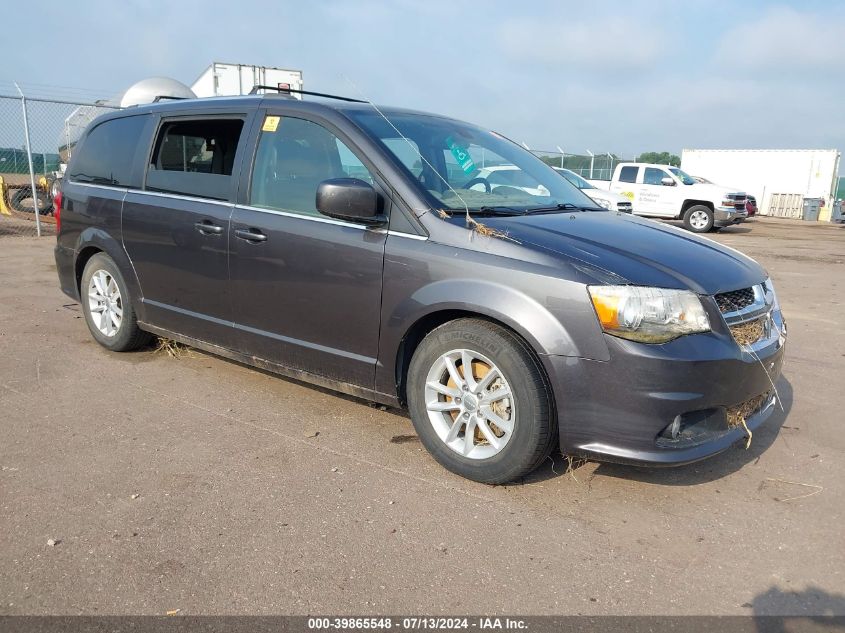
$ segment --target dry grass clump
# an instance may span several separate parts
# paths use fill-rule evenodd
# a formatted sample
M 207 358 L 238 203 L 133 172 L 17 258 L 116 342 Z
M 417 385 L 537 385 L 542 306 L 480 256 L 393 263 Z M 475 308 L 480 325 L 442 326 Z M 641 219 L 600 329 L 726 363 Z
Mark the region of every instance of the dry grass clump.
M 746 450 L 750 447 L 753 434 L 747 426 L 746 421 L 749 416 L 758 411 L 767 400 L 769 396 L 769 391 L 746 401 L 736 406 L 727 408 L 726 412 L 727 418 L 727 423 L 730 429 L 741 426 L 745 429 L 747 436 Z
M 731 333 L 738 344 L 742 346 L 750 345 L 758 341 L 764 335 L 764 318 L 762 318 L 737 325 L 730 326 Z
M 518 243 L 515 239 L 511 238 L 507 233 L 492 228 L 482 223 L 478 222 L 475 218 L 471 217 L 467 210 L 466 219 L 467 226 L 473 234 L 477 234 L 483 237 L 490 237 L 508 240 L 513 242 Z M 442 219 L 447 219 L 453 216 L 444 209 L 438 209 L 437 214 Z
M 190 356 L 191 352 L 189 347 L 181 343 L 165 338 L 159 337 L 153 353 L 159 353 L 167 355 L 169 357 L 178 359 L 186 356 Z

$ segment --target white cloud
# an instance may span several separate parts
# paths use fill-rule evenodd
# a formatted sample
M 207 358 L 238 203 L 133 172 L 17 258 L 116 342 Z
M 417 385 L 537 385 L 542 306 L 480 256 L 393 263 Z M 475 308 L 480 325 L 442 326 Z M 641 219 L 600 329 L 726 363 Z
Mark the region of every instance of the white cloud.
M 735 26 L 724 35 L 716 49 L 715 60 L 720 64 L 740 70 L 780 72 L 800 70 L 804 72 L 823 72 L 840 67 L 845 56 L 845 14 L 828 11 L 823 14 L 803 12 L 789 7 L 779 7 L 768 10 L 758 21 L 748 22 Z
M 516 18 L 508 21 L 498 30 L 505 53 L 514 60 L 529 63 L 538 63 L 572 69 L 578 64 L 594 72 L 628 70 L 647 67 L 654 63 L 663 52 L 668 49 L 670 36 L 657 21 L 644 22 L 631 17 L 593 15 L 588 18 L 558 15 L 532 18 Z

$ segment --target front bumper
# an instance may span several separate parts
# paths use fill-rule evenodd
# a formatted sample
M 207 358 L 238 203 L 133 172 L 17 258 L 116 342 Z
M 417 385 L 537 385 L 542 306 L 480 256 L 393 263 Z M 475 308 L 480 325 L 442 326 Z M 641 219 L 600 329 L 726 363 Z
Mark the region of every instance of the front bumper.
M 755 345 L 753 350 L 745 351 L 736 344 L 723 321 L 708 334 L 685 336 L 663 345 L 646 345 L 606 335 L 611 361 L 599 361 L 561 357 L 549 357 L 554 374 L 561 449 L 566 454 L 579 455 L 603 461 L 671 466 L 695 462 L 723 451 L 746 436 L 745 428 L 728 426 L 726 410 L 763 394 L 768 394 L 761 407 L 745 420 L 751 431 L 769 418 L 777 406 L 774 387 L 782 368 L 785 341 L 780 324 L 772 337 Z M 687 430 L 675 441 L 662 435 L 678 416 Z
M 717 207 L 714 212 L 714 226 L 721 227 L 729 226 L 738 223 L 742 222 L 747 219 L 748 215 L 746 209 L 738 210 L 734 208 L 721 207 Z

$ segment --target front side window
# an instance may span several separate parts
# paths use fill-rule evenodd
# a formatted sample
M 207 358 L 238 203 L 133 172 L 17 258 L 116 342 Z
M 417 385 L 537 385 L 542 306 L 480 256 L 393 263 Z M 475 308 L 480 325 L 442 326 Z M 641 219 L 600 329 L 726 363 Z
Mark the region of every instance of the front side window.
M 196 120 L 164 121 L 157 136 L 146 179 L 146 189 L 216 199 L 227 199 L 231 191 L 231 178 L 238 145 L 243 127 L 243 119 L 225 117 Z
M 644 178 L 643 183 L 647 185 L 662 185 L 662 179 L 670 176 L 663 170 L 656 168 L 649 168 L 645 168 Z
M 374 181 L 371 173 L 350 149 L 340 139 L 321 125 L 300 118 L 268 116 L 267 120 L 273 120 L 272 125 L 264 125 L 258 145 L 253 171 L 249 205 L 307 215 L 319 215 L 316 206 L 316 194 L 319 184 L 327 179 L 342 178 L 355 178 L 373 185 Z
M 595 203 L 530 152 L 498 134 L 469 124 L 435 116 L 410 113 L 389 113 L 387 121 L 377 112 L 366 110 L 349 110 L 346 114 L 372 137 L 382 143 L 394 160 L 407 170 L 423 196 L 433 207 L 450 211 L 466 209 L 483 212 L 489 208 L 502 208 L 510 212 L 529 211 L 533 209 L 554 210 L 566 204 L 591 209 L 596 207 Z
M 142 115 L 111 119 L 99 124 L 90 131 L 73 157 L 69 169 L 69 175 L 72 180 L 87 183 L 129 187 L 140 185 L 132 180 L 132 170 L 137 147 L 147 121 L 147 116 Z

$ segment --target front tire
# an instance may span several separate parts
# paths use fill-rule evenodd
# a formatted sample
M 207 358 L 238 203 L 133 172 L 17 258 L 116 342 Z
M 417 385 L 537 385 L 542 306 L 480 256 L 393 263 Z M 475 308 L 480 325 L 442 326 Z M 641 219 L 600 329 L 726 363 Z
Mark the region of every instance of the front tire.
M 86 323 L 94 339 L 100 344 L 110 350 L 120 352 L 133 350 L 151 341 L 151 335 L 138 327 L 133 303 L 126 284 L 118 268 L 112 259 L 104 253 L 98 253 L 91 257 L 84 268 L 80 289 L 80 298 Z
M 684 215 L 683 221 L 686 228 L 692 232 L 701 233 L 709 232 L 713 228 L 714 220 L 713 210 L 706 206 L 702 205 L 695 205 L 688 208 Z
M 423 445 L 440 464 L 459 475 L 482 483 L 499 484 L 519 479 L 534 470 L 548 455 L 557 438 L 557 429 L 551 393 L 541 365 L 525 342 L 504 328 L 483 320 L 466 318 L 447 323 L 430 332 L 416 349 L 409 368 L 407 387 L 408 402 L 412 421 Z

